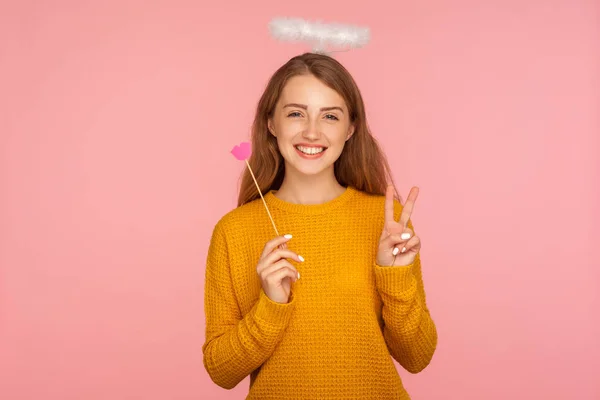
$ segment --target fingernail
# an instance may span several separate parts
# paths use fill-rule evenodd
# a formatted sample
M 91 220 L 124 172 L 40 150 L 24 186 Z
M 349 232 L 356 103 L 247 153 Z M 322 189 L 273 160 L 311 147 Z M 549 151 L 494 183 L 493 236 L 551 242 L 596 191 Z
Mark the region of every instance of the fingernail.
M 298 279 L 300 279 L 300 274 L 298 271 L 297 276 L 298 274 Z
M 410 233 L 406 232 L 407 233 L 403 233 L 401 236 L 401 239 L 405 240 L 410 238 L 411 237 Z
M 392 253 L 394 256 L 398 254 L 399 250 L 398 248 L 394 248 Z
M 284 235 L 284 238 L 289 239 L 293 238 L 292 237 L 292 235 L 291 234 L 288 234 Z
M 298 257 L 302 263 L 303 262 L 305 261 L 303 257 L 300 255 L 298 255 Z
M 401 252 L 403 253 L 407 250 L 406 249 L 404 246 Z

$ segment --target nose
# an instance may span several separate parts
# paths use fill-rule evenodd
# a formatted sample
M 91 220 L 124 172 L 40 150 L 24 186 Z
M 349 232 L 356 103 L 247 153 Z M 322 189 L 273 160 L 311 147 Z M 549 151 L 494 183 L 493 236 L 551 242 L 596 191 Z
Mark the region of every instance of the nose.
M 303 137 L 307 139 L 314 140 L 318 139 L 320 137 L 320 133 L 317 122 L 314 118 L 313 120 L 309 121 L 306 128 L 303 133 Z

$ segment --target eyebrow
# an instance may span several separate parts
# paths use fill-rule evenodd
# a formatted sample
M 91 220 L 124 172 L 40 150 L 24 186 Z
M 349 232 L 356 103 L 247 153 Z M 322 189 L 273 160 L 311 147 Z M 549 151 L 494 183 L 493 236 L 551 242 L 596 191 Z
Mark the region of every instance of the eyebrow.
M 290 103 L 283 106 L 283 108 L 290 107 L 296 107 L 301 108 L 306 110 L 307 109 L 307 105 L 295 103 Z M 336 109 L 341 111 L 343 114 L 343 110 L 341 107 L 337 106 L 333 106 L 331 107 L 326 107 L 320 108 L 320 111 L 328 111 Z

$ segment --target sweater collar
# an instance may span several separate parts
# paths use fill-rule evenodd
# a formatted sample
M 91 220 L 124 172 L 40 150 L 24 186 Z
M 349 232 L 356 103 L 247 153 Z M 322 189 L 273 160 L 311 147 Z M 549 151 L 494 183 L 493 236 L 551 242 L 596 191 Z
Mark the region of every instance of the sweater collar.
M 345 191 L 341 195 L 329 201 L 319 204 L 302 204 L 292 203 L 281 199 L 275 196 L 276 190 L 270 190 L 264 197 L 269 207 L 277 208 L 282 210 L 299 214 L 313 215 L 324 214 L 330 212 L 344 204 L 356 194 L 356 189 L 350 186 L 347 186 Z

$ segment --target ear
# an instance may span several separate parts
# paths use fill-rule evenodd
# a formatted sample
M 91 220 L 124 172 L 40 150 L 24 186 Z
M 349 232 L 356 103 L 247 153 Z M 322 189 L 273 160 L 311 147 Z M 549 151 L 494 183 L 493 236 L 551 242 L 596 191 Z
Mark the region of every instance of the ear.
M 272 119 L 270 117 L 267 121 L 267 123 L 268 129 L 271 134 L 276 137 L 275 131 L 273 127 Z
M 352 125 L 350 125 L 346 139 L 346 141 L 350 139 L 354 133 L 355 129 L 355 127 L 352 123 Z

